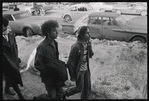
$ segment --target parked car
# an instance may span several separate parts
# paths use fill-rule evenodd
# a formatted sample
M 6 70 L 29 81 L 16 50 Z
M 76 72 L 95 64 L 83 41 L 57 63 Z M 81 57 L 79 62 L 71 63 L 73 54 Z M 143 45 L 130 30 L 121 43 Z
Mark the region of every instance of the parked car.
M 62 23 L 62 30 L 64 33 L 71 34 L 77 34 L 77 30 L 79 27 L 84 25 L 89 26 L 90 30 L 90 34 L 92 38 L 104 39 L 115 40 L 130 42 L 131 41 L 139 41 L 144 43 L 147 42 L 147 18 L 146 16 L 142 17 L 136 17 L 129 20 L 127 20 L 121 15 L 117 13 L 109 12 L 96 12 L 92 13 L 85 15 L 76 21 L 75 21 L 68 23 Z
M 146 5 L 142 3 L 131 3 L 127 5 L 115 5 L 113 8 L 112 12 L 115 12 L 120 14 L 124 13 L 122 14 L 140 14 L 142 16 L 147 16 L 147 5 Z
M 91 5 L 87 4 L 76 4 L 71 6 L 67 9 L 69 10 L 65 10 L 67 11 L 62 14 L 62 19 L 63 19 L 67 22 L 68 22 L 79 19 L 81 17 L 86 14 L 90 13 L 91 12 L 95 12 L 95 11 Z
M 106 12 L 112 12 L 113 6 L 114 5 L 108 5 L 103 2 L 90 2 L 89 4 L 96 10 Z
M 34 34 L 41 35 L 42 35 L 41 31 L 41 27 L 40 29 L 42 23 L 47 20 L 52 19 L 53 18 L 46 17 L 44 18 L 40 16 L 33 16 L 27 12 L 25 11 L 5 11 L 7 12 L 3 12 L 3 14 L 9 21 L 9 25 L 12 31 L 16 33 L 17 34 L 21 34 L 28 37 L 29 36 L 36 35 Z
M 16 4 L 3 3 L 2 8 L 3 11 L 14 10 Z
M 48 5 L 44 3 L 35 3 L 31 3 L 31 6 L 26 7 L 25 10 L 26 11 L 32 14 L 34 13 L 32 12 L 38 11 L 36 12 L 40 14 L 38 15 L 44 16 L 46 13 L 46 11 L 54 9 L 53 8 L 53 6 L 52 5 Z M 34 7 L 34 4 L 36 5 L 37 9 Z

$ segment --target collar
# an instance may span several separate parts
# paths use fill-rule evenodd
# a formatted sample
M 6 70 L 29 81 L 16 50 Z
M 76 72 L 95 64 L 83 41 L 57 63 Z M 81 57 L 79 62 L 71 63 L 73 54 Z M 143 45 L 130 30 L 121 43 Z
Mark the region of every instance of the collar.
M 88 42 L 79 41 L 78 39 L 78 43 L 83 44 L 81 45 L 86 45 Z
M 6 31 L 4 31 L 2 35 L 4 36 L 8 36 L 8 32 L 9 33 L 6 29 Z
M 46 37 L 45 39 L 45 43 L 48 44 L 52 45 L 53 47 L 53 43 L 58 43 L 54 40 L 51 40 Z
M 8 26 L 6 31 L 3 32 L 3 35 L 7 35 L 8 37 L 8 35 L 11 30 L 9 26 Z
M 77 41 L 77 42 L 83 46 L 85 48 L 87 46 L 87 42 Z

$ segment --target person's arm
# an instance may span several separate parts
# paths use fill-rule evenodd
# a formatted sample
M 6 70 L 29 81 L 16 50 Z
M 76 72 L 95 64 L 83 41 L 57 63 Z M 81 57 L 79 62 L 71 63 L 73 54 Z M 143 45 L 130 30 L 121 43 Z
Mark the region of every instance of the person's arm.
M 35 68 L 41 72 L 44 73 L 48 73 L 48 71 L 52 71 L 51 70 L 55 72 L 56 73 L 61 73 L 62 72 L 62 68 L 61 68 L 63 64 L 63 68 L 65 66 L 67 68 L 64 62 L 58 59 L 52 57 L 50 52 L 46 50 L 47 49 L 43 47 L 39 47 L 38 46 L 37 51 L 35 58 Z M 43 61 L 48 61 L 46 62 Z M 47 67 L 49 68 L 46 68 Z
M 13 68 L 11 69 L 13 74 L 14 71 L 15 74 L 19 74 L 20 73 L 18 68 L 16 64 L 11 60 L 11 57 L 10 59 L 4 51 L 3 52 L 3 61 L 8 64 L 10 64 L 9 68 Z M 3 67 L 3 66 L 2 65 L 2 67 Z
M 18 46 L 16 41 L 15 34 L 13 31 L 12 32 L 10 28 L 9 30 L 9 31 L 13 38 L 16 51 L 16 53 L 15 53 L 18 58 L 18 63 L 21 63 L 21 60 L 18 56 L 18 51 L 19 53 L 18 48 Z M 11 27 L 7 27 L 9 28 Z
M 16 33 L 12 32 L 13 38 L 14 38 L 15 46 L 17 52 L 16 52 L 18 56 L 18 46 L 16 41 L 15 34 Z
M 37 50 L 35 57 L 35 63 L 34 64 L 36 69 L 40 71 L 41 73 L 42 74 L 47 73 L 47 69 L 45 67 L 44 62 L 43 64 L 44 59 L 43 52 L 43 48 L 42 47 L 38 47 Z
M 76 59 L 78 52 L 76 51 L 78 51 L 76 47 L 71 47 L 71 49 L 68 60 L 67 64 L 68 66 L 68 70 L 71 78 L 69 79 L 72 81 L 76 81 L 75 73 L 76 71 L 75 72 L 76 68 L 76 64 L 75 66 L 76 62 L 77 58 Z
M 93 54 L 94 56 L 94 51 L 93 53 L 91 42 L 89 40 L 88 44 L 89 52 L 89 58 L 92 58 Z

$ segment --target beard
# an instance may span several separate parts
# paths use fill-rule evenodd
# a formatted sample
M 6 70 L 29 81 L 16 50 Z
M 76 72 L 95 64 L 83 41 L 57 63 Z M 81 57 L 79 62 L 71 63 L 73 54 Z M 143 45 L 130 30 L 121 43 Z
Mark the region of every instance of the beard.
M 49 39 L 53 39 L 53 40 L 57 38 L 58 34 L 52 34 L 51 36 L 51 33 L 48 37 Z

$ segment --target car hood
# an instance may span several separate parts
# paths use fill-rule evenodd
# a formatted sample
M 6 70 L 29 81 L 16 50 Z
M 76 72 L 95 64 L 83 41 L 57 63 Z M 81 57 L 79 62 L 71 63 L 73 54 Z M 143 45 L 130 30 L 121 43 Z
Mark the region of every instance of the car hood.
M 52 20 L 50 19 L 56 20 L 54 18 L 48 17 L 44 17 L 35 16 L 31 17 L 19 20 L 22 22 L 26 22 L 33 23 L 40 25 L 44 22 L 48 20 Z
M 126 24 L 125 24 L 127 27 L 127 31 L 135 32 L 139 33 L 143 33 L 147 34 L 147 17 L 135 17 L 135 18 L 128 20 Z

